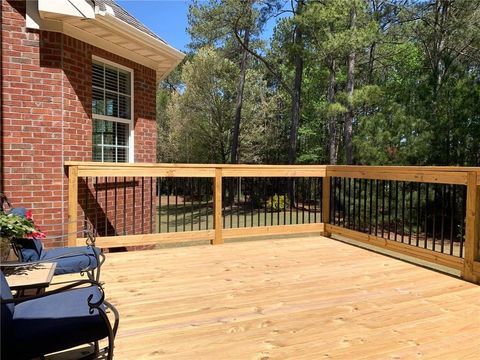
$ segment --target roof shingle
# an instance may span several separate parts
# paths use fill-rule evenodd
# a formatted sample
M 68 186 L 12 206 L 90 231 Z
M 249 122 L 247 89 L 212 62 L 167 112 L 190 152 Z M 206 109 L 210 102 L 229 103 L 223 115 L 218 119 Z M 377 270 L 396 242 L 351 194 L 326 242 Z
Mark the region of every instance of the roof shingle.
M 166 43 L 165 41 L 152 31 L 149 29 L 137 19 L 129 13 L 113 0 L 86 0 L 93 6 L 98 6 L 101 11 L 106 11 L 106 6 L 111 7 L 115 15 L 115 17 L 119 19 L 141 31 L 155 38 L 156 39 Z

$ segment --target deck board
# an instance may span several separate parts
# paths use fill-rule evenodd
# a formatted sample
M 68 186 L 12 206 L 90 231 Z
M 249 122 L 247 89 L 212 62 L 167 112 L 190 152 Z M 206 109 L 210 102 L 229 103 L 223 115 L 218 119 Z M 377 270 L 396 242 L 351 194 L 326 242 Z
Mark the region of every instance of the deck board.
M 106 296 L 118 309 L 121 315 L 120 327 L 116 340 L 115 359 L 476 359 L 480 349 L 480 287 L 440 273 L 340 242 L 320 237 L 230 243 L 218 246 L 199 246 L 108 254 L 102 277 L 106 284 Z

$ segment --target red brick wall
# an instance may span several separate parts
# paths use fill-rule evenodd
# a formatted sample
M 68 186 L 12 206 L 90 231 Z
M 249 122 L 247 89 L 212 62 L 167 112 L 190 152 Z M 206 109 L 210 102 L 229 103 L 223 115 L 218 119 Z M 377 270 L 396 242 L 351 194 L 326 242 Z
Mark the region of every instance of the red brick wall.
M 156 162 L 156 134 L 155 111 L 156 74 L 153 70 L 65 35 L 51 32 L 30 30 L 25 28 L 25 1 L 2 0 L 2 105 L 3 155 L 2 172 L 3 190 L 14 205 L 33 209 L 36 222 L 49 234 L 59 234 L 67 230 L 52 225 L 66 220 L 67 208 L 67 181 L 63 161 L 92 161 L 91 65 L 92 67 L 92 54 L 134 69 L 135 162 Z M 132 214 L 126 225 L 130 232 L 141 233 L 141 191 L 138 186 L 135 190 L 136 204 L 135 222 Z M 96 215 L 108 212 L 109 222 L 113 224 L 112 214 L 114 201 L 113 190 L 108 190 L 107 196 L 109 205 L 106 210 L 104 204 L 96 210 Z M 128 188 L 127 192 L 129 204 L 132 209 L 133 188 Z M 93 220 L 93 203 L 90 202 L 89 220 Z M 81 205 L 85 203 L 85 191 L 80 190 Z M 45 244 L 52 246 L 65 245 L 61 242 Z M 143 224 L 144 228 L 150 228 L 150 222 Z M 150 203 L 148 196 L 144 202 Z M 95 195 L 95 190 L 89 196 Z M 150 209 L 145 210 L 149 215 Z

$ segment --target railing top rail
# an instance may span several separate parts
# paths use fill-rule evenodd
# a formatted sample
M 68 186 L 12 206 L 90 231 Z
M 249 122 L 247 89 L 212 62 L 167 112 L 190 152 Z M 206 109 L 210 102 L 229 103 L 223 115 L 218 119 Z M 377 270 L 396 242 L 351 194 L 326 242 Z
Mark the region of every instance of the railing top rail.
M 440 172 L 438 171 L 447 172 L 480 172 L 480 167 L 474 167 L 452 166 L 378 166 L 356 165 L 327 165 L 327 170 L 333 171 L 338 170 L 361 171 L 395 171 L 410 172 L 425 171 Z
M 64 166 L 69 166 L 105 168 L 123 168 L 127 167 L 134 168 L 193 168 L 230 168 L 235 169 L 239 168 L 244 169 L 252 169 L 265 168 L 280 169 L 284 168 L 295 169 L 319 169 L 323 170 L 327 168 L 327 165 L 290 165 L 286 164 L 282 165 L 256 164 L 207 164 L 173 163 L 119 163 L 97 162 L 66 161 Z
M 374 166 L 352 165 L 274 165 L 252 164 L 193 164 L 153 163 L 111 163 L 67 161 L 65 167 L 78 167 L 78 176 L 125 176 L 130 177 L 135 176 L 168 177 L 215 177 L 215 169 L 222 169 L 222 177 L 321 177 L 330 176 L 370 179 L 457 184 L 466 185 L 468 173 L 477 172 L 478 183 L 480 186 L 480 167 L 440 166 Z

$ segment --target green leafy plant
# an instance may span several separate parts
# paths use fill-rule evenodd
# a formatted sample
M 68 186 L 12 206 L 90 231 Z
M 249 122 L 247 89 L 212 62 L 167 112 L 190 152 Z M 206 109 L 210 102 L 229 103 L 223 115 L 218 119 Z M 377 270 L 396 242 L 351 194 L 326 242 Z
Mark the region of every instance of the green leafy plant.
M 21 216 L 13 214 L 6 214 L 0 213 L 0 236 L 3 238 L 15 238 L 30 237 L 41 238 L 45 237 L 45 234 L 37 229 L 31 217 L 31 213 L 27 211 L 27 216 Z
M 289 204 L 287 196 L 275 194 L 274 196 L 270 197 L 267 201 L 267 208 L 272 210 L 275 211 L 281 211 L 286 209 L 287 208 Z

